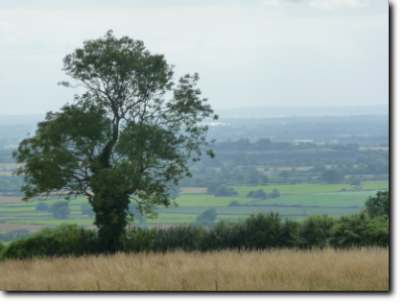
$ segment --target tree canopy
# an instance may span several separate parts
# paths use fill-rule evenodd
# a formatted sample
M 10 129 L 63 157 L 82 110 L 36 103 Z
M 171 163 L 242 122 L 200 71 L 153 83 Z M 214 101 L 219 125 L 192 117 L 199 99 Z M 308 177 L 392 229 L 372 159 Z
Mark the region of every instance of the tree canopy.
M 25 175 L 25 183 L 22 188 L 26 200 L 58 195 L 67 198 L 86 195 L 95 212 L 95 223 L 99 229 L 99 237 L 104 243 L 106 250 L 116 251 L 120 248 L 119 241 L 132 217 L 128 206 L 131 200 L 137 203 L 142 214 L 149 216 L 155 216 L 155 205 L 169 206 L 175 204 L 170 197 L 171 189 L 184 176 L 191 176 L 187 164 L 188 160 L 198 161 L 205 147 L 207 155 L 213 157 L 213 152 L 205 146 L 210 144 L 205 137 L 208 127 L 197 123 L 208 117 L 217 118 L 212 109 L 200 96 L 201 92 L 196 86 L 200 76 L 188 74 L 180 78 L 176 86 L 172 80 L 174 67 L 168 64 L 162 55 L 154 55 L 145 49 L 143 42 L 126 37 L 116 39 L 111 30 L 103 38 L 85 41 L 83 48 L 79 48 L 64 58 L 63 70 L 72 78 L 74 83 L 64 81 L 59 84 L 68 87 L 82 86 L 86 90 L 84 94 L 75 96 L 73 104 L 67 104 L 58 112 L 48 112 L 44 121 L 39 123 L 35 135 L 22 141 L 13 155 L 17 163 L 24 163 L 14 174 Z

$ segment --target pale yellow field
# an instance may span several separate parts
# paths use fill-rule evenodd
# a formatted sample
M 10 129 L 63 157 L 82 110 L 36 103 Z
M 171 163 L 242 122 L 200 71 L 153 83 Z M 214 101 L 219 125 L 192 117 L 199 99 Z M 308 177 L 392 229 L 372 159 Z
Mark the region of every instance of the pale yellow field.
M 11 203 L 22 202 L 22 198 L 21 196 L 17 197 L 9 196 L 1 196 L 0 194 L 0 204 L 6 204 Z
M 182 187 L 180 190 L 180 194 L 203 194 L 207 193 L 207 188 L 203 187 Z
M 0 290 L 9 291 L 65 291 L 217 291 L 389 291 L 389 255 L 387 249 L 369 248 L 336 251 L 332 249 L 302 251 L 282 249 L 259 252 L 247 252 L 227 251 L 207 253 L 187 253 L 179 251 L 162 254 L 118 254 L 111 256 L 94 256 L 62 258 L 39 259 L 28 261 L 9 260 L 0 262 Z

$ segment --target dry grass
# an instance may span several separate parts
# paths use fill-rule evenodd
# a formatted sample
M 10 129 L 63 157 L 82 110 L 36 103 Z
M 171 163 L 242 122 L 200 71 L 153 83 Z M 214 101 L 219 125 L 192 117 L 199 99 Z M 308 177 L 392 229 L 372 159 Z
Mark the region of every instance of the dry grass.
M 162 254 L 117 254 L 113 256 L 95 256 L 41 259 L 28 261 L 8 260 L 0 263 L 0 290 L 13 291 L 17 290 L 32 291 L 42 290 L 63 291 L 173 291 L 244 291 L 389 291 L 389 258 L 387 249 L 372 248 L 364 249 L 338 251 L 331 249 L 310 251 L 280 250 L 257 252 L 245 252 L 227 251 L 208 253 L 187 253 L 179 251 Z

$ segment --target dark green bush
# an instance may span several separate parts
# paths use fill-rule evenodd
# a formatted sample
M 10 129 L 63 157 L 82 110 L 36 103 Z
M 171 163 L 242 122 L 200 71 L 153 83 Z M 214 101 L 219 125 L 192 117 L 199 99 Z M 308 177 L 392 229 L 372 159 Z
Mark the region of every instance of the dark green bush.
M 251 215 L 245 222 L 244 247 L 248 249 L 261 249 L 277 247 L 289 247 L 294 246 L 296 233 L 298 228 L 298 223 L 290 221 L 283 222 L 278 213 L 274 214 L 273 211 L 271 214 L 267 215 L 260 213 L 256 215 Z
M 389 191 L 378 191 L 376 195 L 376 197 L 371 197 L 371 195 L 365 203 L 367 213 L 369 214 L 371 218 L 372 218 L 380 216 L 387 216 L 388 218 L 389 212 Z
M 12 258 L 23 259 L 36 257 L 72 255 L 80 256 L 79 255 L 95 253 L 99 251 L 95 232 L 90 230 L 86 230 L 76 225 L 70 225 L 64 224 L 54 229 L 46 228 L 26 238 L 13 241 L 5 248 L 2 254 L 4 258 Z
M 233 188 L 229 187 L 229 188 L 225 186 L 219 186 L 216 190 L 214 194 L 215 197 L 226 197 L 237 196 L 238 194 Z
M 241 204 L 237 201 L 232 201 L 227 205 L 230 206 L 240 206 Z
M 152 242 L 156 239 L 157 235 L 157 231 L 154 229 L 148 230 L 150 229 L 143 229 L 139 227 L 129 230 L 126 236 L 121 238 L 121 243 L 125 251 L 130 252 L 142 252 L 144 251 L 149 252 L 152 246 Z
M 332 228 L 330 235 L 331 236 L 329 241 L 331 246 L 346 248 L 350 247 L 373 246 L 378 246 L 385 247 L 389 245 L 389 229 L 388 220 L 384 219 L 383 217 L 375 219 L 371 219 L 369 215 L 364 211 L 363 211 L 358 214 L 351 217 L 347 216 L 342 216 Z
M 203 232 L 204 232 L 200 226 L 189 225 L 185 226 L 181 226 L 173 227 L 166 229 L 161 229 L 157 231 L 157 235 L 153 241 L 150 249 L 154 251 L 165 252 L 169 250 L 181 249 L 185 251 L 192 251 L 198 249 L 198 243 Z
M 221 221 L 202 234 L 199 244 L 200 251 L 205 251 L 227 249 L 242 249 L 244 242 L 244 223 L 236 221 L 227 222 Z
M 330 238 L 330 234 L 332 227 L 336 224 L 337 220 L 331 217 L 325 216 L 311 216 L 307 217 L 304 221 L 300 223 L 299 232 L 297 240 L 297 245 L 301 247 L 306 248 L 316 247 L 321 248 L 325 247 L 328 243 L 328 239 Z
M 5 246 L 1 240 L 0 242 L 0 260 L 1 258 L 2 251 L 5 249 Z
M 196 219 L 196 223 L 203 226 L 208 227 L 209 227 L 213 226 L 217 216 L 216 210 L 213 208 L 211 208 L 201 213 Z
M 268 194 L 268 198 L 270 198 L 271 199 L 280 197 L 281 194 L 280 193 L 277 189 L 273 189 L 273 191 L 272 192 Z

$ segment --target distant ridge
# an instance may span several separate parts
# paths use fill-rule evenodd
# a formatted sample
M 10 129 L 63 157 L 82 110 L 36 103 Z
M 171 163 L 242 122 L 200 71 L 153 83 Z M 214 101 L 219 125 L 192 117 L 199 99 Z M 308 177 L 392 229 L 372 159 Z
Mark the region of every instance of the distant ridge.
M 308 117 L 321 116 L 344 116 L 389 115 L 389 109 L 388 105 L 374 105 L 372 106 L 344 106 L 322 107 L 247 107 L 223 109 L 214 109 L 215 114 L 218 114 L 220 119 L 231 118 L 261 118 L 284 117 L 299 117 L 304 116 Z
M 214 109 L 215 114 L 218 114 L 220 118 L 224 119 L 229 118 L 263 118 L 286 117 L 300 117 L 304 116 L 308 117 L 317 116 L 348 116 L 353 115 L 358 116 L 365 115 L 388 115 L 389 110 L 388 105 L 376 105 L 372 106 L 345 106 L 323 107 L 247 107 L 223 109 Z M 46 113 L 45 115 L 35 114 L 37 115 L 0 115 L 0 126 L 17 125 L 37 125 L 38 122 L 45 120 Z

